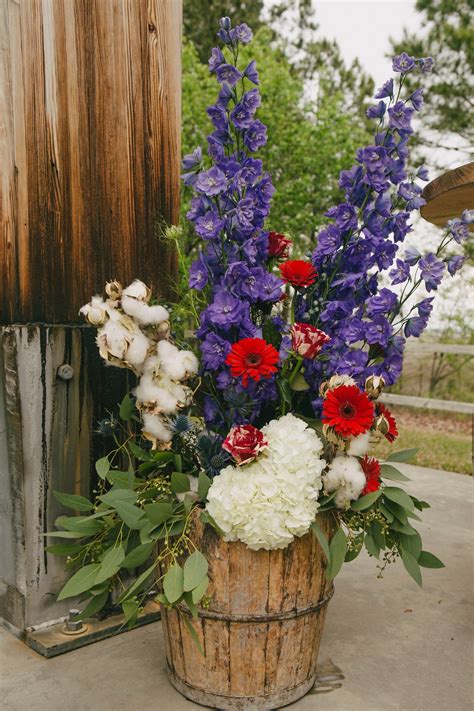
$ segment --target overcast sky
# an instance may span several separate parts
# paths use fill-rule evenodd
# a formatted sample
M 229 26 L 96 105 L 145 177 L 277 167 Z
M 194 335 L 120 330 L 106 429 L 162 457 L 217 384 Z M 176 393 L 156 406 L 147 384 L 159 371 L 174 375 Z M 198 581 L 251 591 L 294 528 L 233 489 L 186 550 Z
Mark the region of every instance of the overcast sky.
M 391 62 L 385 55 L 391 51 L 390 38 L 401 39 L 404 26 L 415 32 L 420 29 L 420 14 L 415 11 L 415 0 L 312 0 L 316 11 L 316 17 L 322 35 L 336 39 L 346 60 L 351 61 L 358 57 L 364 67 L 373 77 L 378 87 L 391 73 Z

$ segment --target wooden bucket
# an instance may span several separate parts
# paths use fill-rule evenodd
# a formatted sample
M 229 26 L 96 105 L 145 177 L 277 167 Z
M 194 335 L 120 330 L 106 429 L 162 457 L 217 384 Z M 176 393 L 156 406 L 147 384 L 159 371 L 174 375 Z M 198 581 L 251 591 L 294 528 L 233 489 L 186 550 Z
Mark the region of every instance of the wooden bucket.
M 333 586 L 324 577 L 324 556 L 320 546 L 312 532 L 298 538 L 284 550 L 253 551 L 241 543 L 225 543 L 210 526 L 204 526 L 197 516 L 190 536 L 209 561 L 209 588 L 210 606 L 199 609 L 199 619 L 194 621 L 185 607 L 180 611 L 161 607 L 169 678 L 174 687 L 187 698 L 202 705 L 219 709 L 276 709 L 296 701 L 310 690 L 315 681 L 317 657 L 324 625 L 327 604 L 333 593 Z M 182 615 L 187 615 L 198 636 L 204 651 L 203 657 L 185 624 Z M 318 522 L 327 535 L 332 534 L 331 514 L 318 515 Z

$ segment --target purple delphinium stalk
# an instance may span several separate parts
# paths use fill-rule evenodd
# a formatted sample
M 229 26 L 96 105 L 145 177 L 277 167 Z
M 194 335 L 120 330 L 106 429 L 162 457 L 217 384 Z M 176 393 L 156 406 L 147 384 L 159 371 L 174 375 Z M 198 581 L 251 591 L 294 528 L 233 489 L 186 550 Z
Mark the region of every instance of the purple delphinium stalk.
M 225 359 L 233 343 L 245 337 L 260 337 L 263 317 L 281 297 L 283 281 L 268 271 L 268 233 L 263 229 L 274 190 L 269 174 L 264 172 L 262 161 L 252 155 L 267 141 L 266 126 L 254 116 L 261 102 L 259 90 L 254 87 L 259 81 L 255 60 L 250 62 L 244 68 L 236 66 L 238 47 L 251 41 L 253 31 L 244 23 L 233 27 L 229 18 L 222 18 L 218 35 L 224 46 L 212 49 L 208 70 L 215 76 L 220 87 L 217 102 L 206 110 L 215 130 L 207 138 L 211 167 L 204 167 L 201 154 L 197 152 L 195 158 L 185 157 L 185 169 L 193 172 L 186 182 L 194 188 L 195 194 L 187 216 L 203 241 L 199 255 L 191 266 L 189 283 L 192 288 L 201 290 L 208 304 L 201 314 L 197 335 L 201 342 L 203 374 L 210 379 L 204 414 L 208 426 L 226 433 L 233 422 L 254 421 L 263 406 L 277 396 L 273 379 L 263 379 L 257 388 L 244 388 L 230 375 Z M 229 421 L 224 422 L 224 412 Z

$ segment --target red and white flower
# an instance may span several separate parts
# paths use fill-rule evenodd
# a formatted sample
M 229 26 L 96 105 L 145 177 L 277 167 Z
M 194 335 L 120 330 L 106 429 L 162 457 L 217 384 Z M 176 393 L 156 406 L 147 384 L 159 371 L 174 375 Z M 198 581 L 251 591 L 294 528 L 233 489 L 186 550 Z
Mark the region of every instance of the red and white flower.
M 239 425 L 232 428 L 221 446 L 232 455 L 238 466 L 249 463 L 257 458 L 260 453 L 268 447 L 268 442 L 261 431 L 257 428 L 250 424 L 245 425 Z
M 355 437 L 371 428 L 374 417 L 374 406 L 366 394 L 355 385 L 343 385 L 332 390 L 328 390 L 323 404 L 322 419 L 324 424 L 334 429 L 337 434 L 343 437 Z
M 292 347 L 295 352 L 302 357 L 308 359 L 313 359 L 321 350 L 322 346 L 330 340 L 330 337 L 322 331 L 309 324 L 301 323 L 296 323 L 291 327 Z
M 269 258 L 288 259 L 292 242 L 290 238 L 284 234 L 271 231 L 269 233 L 268 252 Z

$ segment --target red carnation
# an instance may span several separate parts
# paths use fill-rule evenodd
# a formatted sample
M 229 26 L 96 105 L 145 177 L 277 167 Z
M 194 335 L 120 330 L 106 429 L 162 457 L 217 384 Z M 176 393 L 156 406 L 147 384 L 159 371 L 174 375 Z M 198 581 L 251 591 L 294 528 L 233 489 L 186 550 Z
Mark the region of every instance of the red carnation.
M 245 338 L 233 344 L 231 350 L 226 359 L 226 364 L 230 366 L 232 376 L 237 377 L 242 377 L 243 386 L 247 388 L 249 376 L 258 383 L 262 377 L 268 378 L 278 370 L 275 366 L 279 359 L 278 351 L 270 344 L 263 339 L 257 338 Z
M 261 451 L 268 447 L 268 442 L 265 438 L 262 432 L 251 424 L 239 425 L 232 428 L 222 445 L 223 449 L 230 453 L 239 466 L 251 462 L 259 455 Z
M 323 345 L 330 340 L 330 337 L 322 331 L 309 324 L 301 323 L 296 323 L 291 327 L 292 347 L 295 352 L 302 357 L 308 359 L 313 359 L 320 352 Z
M 365 393 L 360 390 L 356 385 L 342 385 L 336 388 L 328 390 L 324 401 L 322 415 L 323 423 L 333 428 L 336 433 L 344 437 L 356 436 L 365 432 L 372 426 L 374 415 L 374 406 Z
M 396 421 L 391 412 L 385 405 L 381 403 L 377 403 L 377 408 L 378 414 L 384 417 L 388 423 L 389 427 L 388 431 L 384 435 L 389 442 L 393 443 L 398 436 L 398 432 L 397 428 Z
M 294 288 L 303 287 L 307 287 L 311 285 L 316 281 L 317 273 L 312 264 L 303 260 L 288 260 L 279 266 L 281 277 L 285 282 L 291 284 Z
M 376 491 L 380 488 L 380 483 L 381 469 L 379 461 L 376 458 L 365 455 L 365 457 L 360 461 L 361 467 L 365 475 L 366 480 L 366 484 L 361 494 L 362 496 Z
M 288 258 L 292 241 L 290 238 L 283 234 L 271 231 L 269 232 L 268 255 L 271 258 L 277 258 L 286 259 Z

